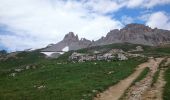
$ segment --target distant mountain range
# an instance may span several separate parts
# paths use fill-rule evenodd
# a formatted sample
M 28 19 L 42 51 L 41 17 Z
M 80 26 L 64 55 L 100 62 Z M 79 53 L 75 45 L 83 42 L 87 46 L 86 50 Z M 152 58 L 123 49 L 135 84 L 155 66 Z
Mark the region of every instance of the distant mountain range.
M 158 29 L 157 28 L 153 29 L 149 27 L 142 24 L 128 24 L 123 28 L 119 30 L 117 29 L 111 30 L 110 33 L 109 31 L 105 37 L 101 37 L 99 40 L 95 41 L 91 41 L 87 39 L 83 38 L 84 39 L 79 39 L 78 36 L 73 33 L 74 32 L 69 32 L 69 33 L 65 35 L 64 39 L 58 43 L 54 44 L 52 44 L 48 46 L 44 49 L 41 51 L 48 51 L 50 52 L 61 51 L 66 47 L 68 47 L 70 51 L 71 50 L 77 50 L 82 48 L 86 48 L 94 46 L 104 45 L 116 43 L 125 43 L 140 44 L 152 46 L 156 46 L 160 45 L 169 44 L 170 42 L 170 31 L 166 30 Z

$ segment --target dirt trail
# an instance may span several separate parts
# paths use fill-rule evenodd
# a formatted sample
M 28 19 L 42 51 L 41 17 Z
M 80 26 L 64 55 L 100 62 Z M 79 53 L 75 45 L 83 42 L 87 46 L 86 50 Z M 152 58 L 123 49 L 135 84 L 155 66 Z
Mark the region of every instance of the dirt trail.
M 156 61 L 153 59 L 149 59 L 149 61 L 139 65 L 139 66 L 135 71 L 135 72 L 125 79 L 120 81 L 119 83 L 113 86 L 112 86 L 102 93 L 97 94 L 97 97 L 94 98 L 94 100 L 118 100 L 124 93 L 127 88 L 132 84 L 133 80 L 137 78 L 143 70 L 145 67 L 156 65 L 158 64 L 157 61 Z
M 165 86 L 166 82 L 164 79 L 164 72 L 165 72 L 167 68 L 161 68 L 160 71 L 159 76 L 157 82 L 153 85 L 155 86 L 151 87 L 146 93 L 145 92 L 142 98 L 142 100 L 164 100 L 162 99 L 163 91 L 163 87 Z M 170 63 L 170 59 L 169 57 L 165 63 L 165 67 L 166 66 Z
M 148 75 L 142 80 L 138 82 L 133 86 L 128 89 L 126 95 L 123 99 L 126 100 L 142 100 L 143 94 L 150 88 L 152 81 L 154 73 L 156 72 L 158 67 L 159 67 L 159 65 L 163 59 L 164 58 L 156 58 L 154 62 L 153 61 L 152 65 L 148 66 L 150 69 L 151 70 L 149 74 L 148 72 Z
M 163 87 L 165 84 L 166 83 L 163 77 L 164 71 L 166 70 L 160 70 L 160 74 L 159 75 L 158 80 L 155 84 L 154 87 L 151 88 L 145 93 L 144 94 L 142 97 L 142 100 L 162 100 L 162 95 Z
M 170 63 L 170 58 L 167 58 L 167 60 L 165 64 L 165 66 L 169 65 Z

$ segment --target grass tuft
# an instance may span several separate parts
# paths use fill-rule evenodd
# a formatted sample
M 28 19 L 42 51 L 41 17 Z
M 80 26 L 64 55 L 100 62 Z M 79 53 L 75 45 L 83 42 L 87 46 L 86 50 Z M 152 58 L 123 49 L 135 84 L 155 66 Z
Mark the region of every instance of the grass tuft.
M 147 66 L 145 69 L 144 67 L 144 69 L 138 77 L 133 81 L 132 85 L 136 84 L 135 83 L 140 81 L 146 77 L 150 70 Z
M 163 96 L 163 100 L 169 100 L 170 98 L 170 65 L 169 63 L 168 68 L 165 72 L 164 76 L 166 83 L 166 84 L 164 88 Z

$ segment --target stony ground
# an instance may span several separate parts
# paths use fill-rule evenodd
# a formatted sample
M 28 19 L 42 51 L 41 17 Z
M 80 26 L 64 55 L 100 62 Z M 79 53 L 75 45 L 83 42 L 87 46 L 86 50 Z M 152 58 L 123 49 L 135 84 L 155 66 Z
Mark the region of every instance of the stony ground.
M 126 100 L 142 100 L 142 96 L 150 87 L 152 83 L 152 78 L 154 74 L 157 70 L 157 69 L 159 66 L 159 65 L 163 59 L 164 58 L 157 58 L 152 62 L 154 63 L 152 63 L 147 67 L 149 67 L 151 71 L 150 72 L 144 79 L 139 82 L 138 82 L 133 86 L 128 89 L 125 97 L 123 98 Z
M 162 99 L 163 95 L 163 90 L 166 83 L 166 81 L 164 79 L 164 73 L 167 68 L 161 68 L 160 71 L 159 76 L 157 82 L 153 85 L 154 86 L 149 89 L 148 88 L 148 92 L 147 90 L 142 97 L 142 100 L 164 100 Z M 170 63 L 170 59 L 169 57 L 165 63 L 165 67 L 166 66 Z
M 124 93 L 132 83 L 140 74 L 144 69 L 144 68 L 149 66 L 152 70 L 152 74 L 151 75 L 147 75 L 149 76 L 143 81 L 136 86 L 129 90 L 129 94 L 127 98 L 129 100 L 138 100 L 140 99 L 135 99 L 140 97 L 141 91 L 146 88 L 145 86 L 149 85 L 151 80 L 150 77 L 156 70 L 155 66 L 156 67 L 158 67 L 159 63 L 163 60 L 162 59 L 158 59 L 154 60 L 155 59 L 149 59 L 149 61 L 145 63 L 139 65 L 139 66 L 134 73 L 125 79 L 121 81 L 117 84 L 113 86 L 112 86 L 102 93 L 97 94 L 97 96 L 93 99 L 96 100 L 118 100 Z M 134 95 L 134 92 L 136 96 L 132 96 Z
M 157 81 L 154 85 L 154 86 L 149 89 L 147 89 L 149 90 L 145 92 L 142 97 L 142 100 L 162 100 L 162 96 L 163 86 L 164 86 L 166 82 L 164 81 L 163 76 L 165 74 L 163 74 L 165 70 L 161 70 L 159 74 L 159 77 Z

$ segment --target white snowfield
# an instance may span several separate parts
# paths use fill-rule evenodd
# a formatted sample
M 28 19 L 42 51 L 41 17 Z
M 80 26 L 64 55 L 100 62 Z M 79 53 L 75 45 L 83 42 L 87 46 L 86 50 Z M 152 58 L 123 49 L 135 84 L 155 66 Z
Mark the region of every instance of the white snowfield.
M 68 52 L 69 51 L 69 47 L 67 46 L 63 48 L 62 51 L 64 52 Z
M 63 54 L 64 54 L 64 53 L 69 51 L 69 47 L 67 46 L 63 48 L 62 51 L 50 52 L 40 52 L 42 53 L 49 57 L 53 55 L 52 54 L 56 53 Z

